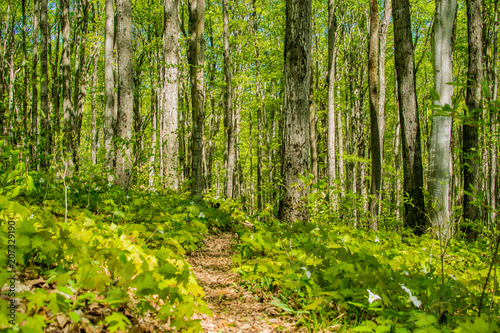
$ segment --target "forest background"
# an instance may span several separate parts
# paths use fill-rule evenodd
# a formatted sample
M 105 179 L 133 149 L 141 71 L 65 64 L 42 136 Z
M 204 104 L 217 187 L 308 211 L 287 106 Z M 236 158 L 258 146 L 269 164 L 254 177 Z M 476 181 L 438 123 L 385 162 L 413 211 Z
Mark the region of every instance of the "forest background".
M 281 220 L 295 233 L 294 221 L 300 221 L 307 230 L 309 220 L 406 234 L 405 226 L 417 235 L 430 233 L 446 244 L 454 235 L 473 241 L 484 236 L 493 240 L 489 247 L 495 263 L 500 237 L 498 233 L 498 127 L 499 119 L 498 74 L 498 1 L 380 1 L 229 1 L 175 1 L 11 0 L 0 3 L 0 133 L 3 139 L 5 161 L 4 183 L 19 181 L 9 173 L 19 161 L 29 173 L 35 187 L 49 191 L 49 184 L 64 184 L 65 216 L 67 220 L 69 184 L 84 183 L 88 188 L 87 208 L 91 207 L 91 194 L 110 189 L 188 192 L 195 204 L 222 197 L 236 201 L 248 215 L 265 222 Z

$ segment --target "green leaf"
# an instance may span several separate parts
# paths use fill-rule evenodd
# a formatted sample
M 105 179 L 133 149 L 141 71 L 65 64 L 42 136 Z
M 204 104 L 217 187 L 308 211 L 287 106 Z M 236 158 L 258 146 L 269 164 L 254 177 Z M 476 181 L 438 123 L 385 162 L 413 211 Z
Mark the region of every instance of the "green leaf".
M 74 322 L 78 322 L 76 323 L 80 322 L 80 316 L 76 313 L 72 311 L 71 310 L 68 314 L 71 319 Z
M 104 321 L 109 324 L 108 330 L 112 333 L 116 332 L 119 330 L 126 331 L 126 327 L 131 324 L 130 320 L 124 315 L 120 313 L 115 312 L 109 316 L 106 317 Z

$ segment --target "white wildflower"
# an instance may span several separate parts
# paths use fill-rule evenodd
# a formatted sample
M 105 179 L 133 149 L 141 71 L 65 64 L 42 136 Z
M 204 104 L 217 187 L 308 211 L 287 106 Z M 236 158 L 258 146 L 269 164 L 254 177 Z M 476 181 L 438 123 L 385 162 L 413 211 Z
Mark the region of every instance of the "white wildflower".
M 253 242 L 253 233 L 250 237 Z
M 375 242 L 379 242 L 379 239 L 376 235 L 375 240 Z
M 300 268 L 304 270 L 306 275 L 309 280 L 311 276 L 311 274 L 307 269 L 306 267 L 302 267 Z
M 93 190 L 98 191 L 102 189 L 99 187 L 97 187 Z
M 369 294 L 368 301 L 369 299 L 369 303 L 372 303 L 377 300 L 381 299 L 381 297 L 375 294 L 374 294 L 369 290 L 367 290 Z
M 408 271 L 404 271 L 404 273 L 406 276 L 410 276 L 409 275 Z
M 201 218 L 205 218 L 205 214 L 204 216 L 203 212 L 200 212 L 199 216 L 197 217 Z
M 126 199 L 129 199 L 130 198 L 127 194 L 126 197 Z
M 34 218 L 34 214 L 31 214 L 31 216 L 29 216 L 29 219 L 33 219 Z
M 192 201 L 189 203 L 192 205 L 194 205 L 194 202 Z
M 453 280 L 457 280 L 456 276 L 455 278 L 451 273 L 450 276 Z
M 425 266 L 421 271 L 422 273 L 426 274 L 430 273 L 429 272 Z
M 409 294 L 410 297 L 412 297 L 412 293 L 410 289 L 408 288 L 403 284 L 401 284 L 402 289 Z
M 221 197 L 218 196 L 215 196 L 214 199 L 217 200 Z
M 420 308 L 420 307 L 422 304 L 423 303 L 419 300 L 418 300 L 416 296 L 411 296 L 410 299 L 413 303 L 415 307 Z
M 164 231 L 160 230 L 159 231 L 160 234 L 164 234 Z
M 44 183 L 44 179 L 42 177 L 39 181 L 39 183 Z

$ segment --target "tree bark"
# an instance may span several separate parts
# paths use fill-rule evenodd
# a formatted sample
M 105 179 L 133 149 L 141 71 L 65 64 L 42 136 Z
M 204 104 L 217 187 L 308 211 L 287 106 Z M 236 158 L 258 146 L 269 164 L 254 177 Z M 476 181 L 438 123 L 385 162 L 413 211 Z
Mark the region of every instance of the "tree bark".
M 189 20 L 190 40 L 188 52 L 189 56 L 191 84 L 192 110 L 193 127 L 192 134 L 191 150 L 192 154 L 191 175 L 192 180 L 191 187 L 191 197 L 196 197 L 201 199 L 203 195 L 202 153 L 204 126 L 204 91 L 203 78 L 204 54 L 204 32 L 205 0 L 191 0 L 189 4 Z
M 425 213 L 425 206 L 423 192 L 423 178 L 419 116 L 417 106 L 415 85 L 414 52 L 412 42 L 410 13 L 408 0 L 393 0 L 393 12 L 395 51 L 395 66 L 397 71 L 398 99 L 400 112 L 402 144 L 404 181 L 403 187 L 405 194 L 408 198 L 405 202 L 404 225 L 411 228 L 416 235 L 422 234 L 428 225 Z
M 335 13 L 335 0 L 329 0 L 328 3 L 328 81 L 328 107 L 328 132 L 327 136 L 328 174 L 327 172 L 328 178 L 329 194 L 335 184 L 334 182 L 337 177 L 337 160 L 336 145 L 338 137 L 337 133 L 338 131 L 336 122 L 335 97 L 336 67 L 337 48 L 336 45 L 337 21 Z M 331 194 L 330 199 L 333 204 L 334 200 Z
M 309 90 L 311 70 L 311 48 L 312 38 L 311 15 L 311 0 L 286 0 L 286 27 L 284 51 L 285 64 L 284 71 L 284 101 L 283 124 L 282 157 L 283 155 L 282 172 L 284 191 L 283 196 L 280 201 L 279 218 L 283 221 L 290 224 L 296 222 L 306 223 L 309 219 L 308 202 L 308 187 L 300 180 L 299 175 L 308 172 L 310 163 L 309 144 Z
M 179 183 L 178 167 L 179 153 L 179 141 L 177 136 L 178 124 L 178 101 L 179 91 L 178 86 L 179 68 L 179 43 L 178 39 L 179 33 L 179 21 L 178 10 L 179 4 L 178 0 L 165 0 L 164 16 L 164 33 L 163 37 L 164 45 L 164 59 L 166 67 L 164 71 L 164 81 L 163 122 L 162 127 L 163 147 L 163 161 L 165 186 L 178 191 Z
M 479 191 L 478 157 L 480 156 L 478 150 L 478 122 L 482 106 L 482 88 L 481 84 L 484 78 L 482 58 L 483 58 L 482 22 L 481 13 L 481 0 L 467 0 L 467 21 L 468 43 L 469 56 L 467 76 L 466 105 L 471 117 L 463 126 L 463 182 L 464 190 L 471 192 Z M 471 202 L 475 199 L 464 193 L 463 204 L 463 208 L 464 220 L 475 221 L 478 217 L 478 207 Z M 475 237 L 474 233 L 471 228 L 467 228 L 468 237 Z
M 40 9 L 40 29 L 41 33 L 40 48 L 41 76 L 40 91 L 41 110 L 43 114 L 43 118 L 41 122 L 41 136 L 43 139 L 43 156 L 41 163 L 42 168 L 47 169 L 49 165 L 49 156 L 52 144 L 51 139 L 52 134 L 51 129 L 48 87 L 49 82 L 48 61 L 47 49 L 48 39 L 48 5 L 47 0 L 41 0 Z
M 430 216 L 435 235 L 445 240 L 451 236 L 451 228 L 449 204 L 449 195 L 451 171 L 451 142 L 452 120 L 451 116 L 441 114 L 446 106 L 452 107 L 453 86 L 447 84 L 453 81 L 453 66 L 452 62 L 453 54 L 453 33 L 457 7 L 457 0 L 436 0 L 436 10 L 431 43 L 434 69 L 434 88 L 441 99 L 433 101 L 438 108 L 434 109 L 432 121 L 429 155 L 429 168 L 428 191 L 432 199 L 432 207 L 430 207 Z
M 379 31 L 379 23 L 378 4 L 377 0 L 369 0 L 370 12 L 370 31 L 369 44 L 368 67 L 368 80 L 369 94 L 371 134 L 371 186 L 370 210 L 372 218 L 370 226 L 373 230 L 377 230 L 381 192 L 382 188 L 382 150 L 380 137 L 379 110 L 378 68 L 378 53 Z
M 116 118 L 115 107 L 115 101 L 113 64 L 114 60 L 113 54 L 114 16 L 114 0 L 106 0 L 105 7 L 106 16 L 105 23 L 104 59 L 105 63 L 104 70 L 105 106 L 104 115 L 104 135 L 105 157 L 105 167 L 107 168 L 108 176 L 108 182 L 114 182 L 114 176 L 111 171 L 114 167 L 115 154 L 113 152 L 114 145 L 113 140 L 115 133 Z
M 223 42 L 224 48 L 223 52 L 224 64 L 224 81 L 225 85 L 224 96 L 225 100 L 224 109 L 225 113 L 224 124 L 226 135 L 227 144 L 226 155 L 227 153 L 226 162 L 226 171 L 225 194 L 227 198 L 234 198 L 234 181 L 235 159 L 235 134 L 234 117 L 231 102 L 232 104 L 231 85 L 231 67 L 229 44 L 229 25 L 228 0 L 222 0 L 223 10 Z
M 33 42 L 32 57 L 32 72 L 31 81 L 32 79 L 31 118 L 32 121 L 31 126 L 31 145 L 32 167 L 36 170 L 38 166 L 38 132 L 38 95 L 37 78 L 38 56 L 38 40 L 39 18 L 39 14 L 40 0 L 34 0 L 33 30 L 32 35 Z
M 118 105 L 117 128 L 117 135 L 120 139 L 121 143 L 116 155 L 115 182 L 125 189 L 129 189 L 131 182 L 131 172 L 133 155 L 132 150 L 133 112 L 133 57 L 131 0 L 117 0 L 117 45 L 118 67 Z
M 73 170 L 74 150 L 74 138 L 73 133 L 75 117 L 73 107 L 71 100 L 71 74 L 70 35 L 69 12 L 69 0 L 60 0 L 61 18 L 61 26 L 63 42 L 62 45 L 62 56 L 61 60 L 62 76 L 63 113 L 64 141 L 64 147 L 65 159 L 68 159 L 68 175 L 71 175 Z
M 91 159 L 92 165 L 96 165 L 97 161 L 98 134 L 97 125 L 97 94 L 98 68 L 98 58 L 99 53 L 98 51 L 94 57 L 93 69 L 92 84 L 92 107 L 91 140 Z

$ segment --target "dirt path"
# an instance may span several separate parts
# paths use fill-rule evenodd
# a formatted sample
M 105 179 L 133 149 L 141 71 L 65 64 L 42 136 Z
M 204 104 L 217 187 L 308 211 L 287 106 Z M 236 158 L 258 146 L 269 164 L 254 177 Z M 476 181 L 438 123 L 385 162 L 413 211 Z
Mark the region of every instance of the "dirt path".
M 201 315 L 203 330 L 208 333 L 229 332 L 294 332 L 294 325 L 290 318 L 279 316 L 275 308 L 270 305 L 265 301 L 259 301 L 259 296 L 252 294 L 239 284 L 239 276 L 232 272 L 231 254 L 231 244 L 236 241 L 238 235 L 230 233 L 224 233 L 219 235 L 206 237 L 204 249 L 187 258 L 192 267 L 199 284 L 204 288 L 206 305 L 213 311 L 213 317 Z

